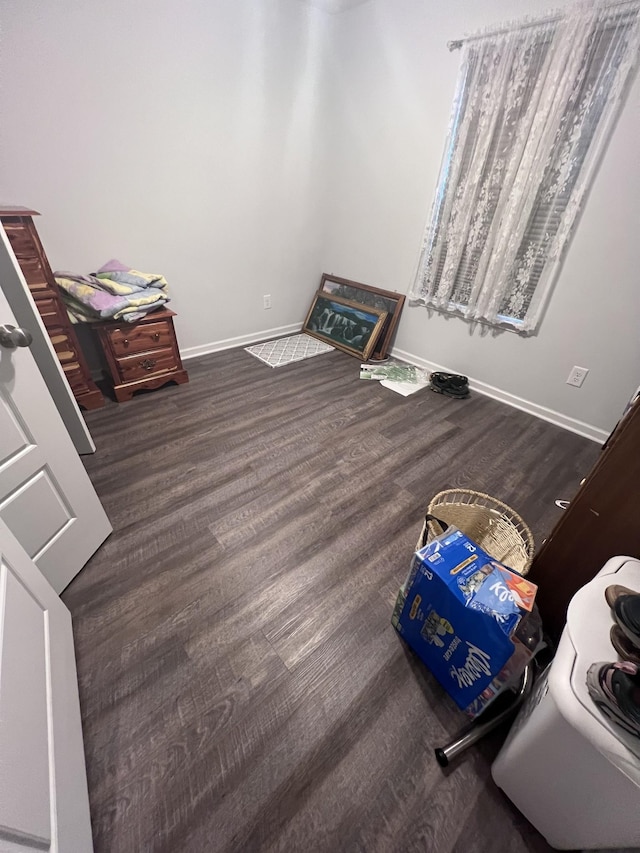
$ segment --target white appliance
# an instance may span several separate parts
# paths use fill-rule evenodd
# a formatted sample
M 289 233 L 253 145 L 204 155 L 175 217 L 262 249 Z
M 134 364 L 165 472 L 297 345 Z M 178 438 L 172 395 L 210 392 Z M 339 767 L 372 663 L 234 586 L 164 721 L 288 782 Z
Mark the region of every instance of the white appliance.
M 611 848 L 640 848 L 640 740 L 610 721 L 591 700 L 586 684 L 586 675 L 591 663 L 616 661 L 618 657 L 608 637 L 614 620 L 603 595 L 610 584 L 620 584 L 640 592 L 640 561 L 627 557 L 615 557 L 608 561 L 596 577 L 574 595 L 568 609 L 567 622 L 554 660 L 537 684 L 515 721 L 507 740 L 492 767 L 492 774 L 496 783 L 554 848 L 580 850 Z

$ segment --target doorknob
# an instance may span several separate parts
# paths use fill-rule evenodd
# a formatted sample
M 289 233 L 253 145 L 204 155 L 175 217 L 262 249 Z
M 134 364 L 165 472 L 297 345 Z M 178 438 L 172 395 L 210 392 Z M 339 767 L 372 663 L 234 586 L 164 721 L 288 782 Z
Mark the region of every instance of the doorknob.
M 33 339 L 32 335 L 27 329 L 14 327 L 13 325 L 8 324 L 6 325 L 0 325 L 0 346 L 8 348 L 25 347 L 29 347 Z

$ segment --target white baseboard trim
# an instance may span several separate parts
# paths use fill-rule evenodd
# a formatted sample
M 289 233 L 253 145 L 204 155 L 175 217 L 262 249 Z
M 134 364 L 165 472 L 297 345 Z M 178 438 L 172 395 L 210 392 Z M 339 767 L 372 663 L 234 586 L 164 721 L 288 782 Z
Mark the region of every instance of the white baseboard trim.
M 601 444 L 608 438 L 609 433 L 599 428 L 522 398 L 478 380 L 469 377 L 469 387 L 478 393 L 497 400 L 515 408 L 526 412 L 548 422 Z M 393 346 L 391 354 L 402 360 L 431 371 L 455 372 L 446 367 L 433 363 Z
M 301 329 L 301 323 L 296 323 L 270 329 L 192 347 L 188 347 L 180 350 L 180 355 L 183 360 L 187 360 L 224 350 L 248 345 L 273 338 L 299 333 Z
M 469 376 L 469 387 L 478 393 L 497 400 L 515 408 L 526 412 L 548 422 L 601 444 L 608 438 L 609 433 L 597 427 L 517 396 Z M 196 346 L 180 349 L 182 360 L 187 360 L 224 350 L 248 345 L 273 338 L 299 333 L 301 329 L 301 324 L 296 323 Z M 390 354 L 402 360 L 431 371 L 455 372 L 449 368 L 429 361 L 399 348 L 393 347 Z

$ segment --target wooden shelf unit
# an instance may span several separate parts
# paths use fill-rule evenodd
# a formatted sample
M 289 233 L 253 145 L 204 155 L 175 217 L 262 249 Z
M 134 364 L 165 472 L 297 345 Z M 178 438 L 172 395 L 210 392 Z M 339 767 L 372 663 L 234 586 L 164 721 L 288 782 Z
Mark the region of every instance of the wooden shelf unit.
M 104 397 L 93 380 L 63 300 L 32 218 L 39 215 L 37 211 L 20 206 L 1 206 L 0 219 L 34 300 L 62 367 L 66 378 L 79 405 L 89 410 L 104 406 Z

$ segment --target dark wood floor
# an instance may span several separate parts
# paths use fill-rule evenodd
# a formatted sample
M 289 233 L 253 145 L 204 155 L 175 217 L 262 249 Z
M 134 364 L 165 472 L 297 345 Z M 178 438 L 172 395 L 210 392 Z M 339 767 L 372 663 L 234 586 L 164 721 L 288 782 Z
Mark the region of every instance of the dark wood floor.
M 493 739 L 470 751 L 457 766 L 443 773 L 432 754 L 465 721 L 441 688 L 405 648 L 389 623 L 395 594 L 406 573 L 426 505 L 433 494 L 446 487 L 465 486 L 494 494 L 522 512 L 540 541 L 557 517 L 554 498 L 569 498 L 596 458 L 598 446 L 484 397 L 457 402 L 426 391 L 405 399 L 375 383 L 358 380 L 358 361 L 337 351 L 274 371 L 239 349 L 188 362 L 191 384 L 156 391 L 87 415 L 99 451 L 85 462 L 115 528 L 114 533 L 62 596 L 73 615 L 96 852 L 145 853 L 152 851 L 429 851 L 461 853 L 512 853 L 550 849 L 491 782 L 489 766 L 498 744 Z

